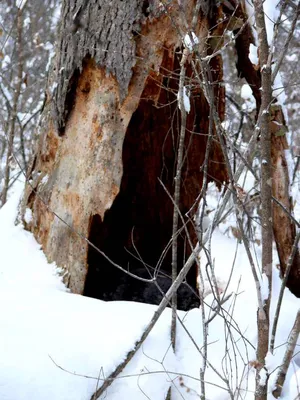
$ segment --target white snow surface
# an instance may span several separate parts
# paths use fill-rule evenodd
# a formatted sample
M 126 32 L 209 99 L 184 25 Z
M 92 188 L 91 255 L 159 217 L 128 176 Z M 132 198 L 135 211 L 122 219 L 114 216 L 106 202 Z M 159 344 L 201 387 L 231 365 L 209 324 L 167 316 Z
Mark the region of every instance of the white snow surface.
M 26 208 L 24 216 L 25 223 L 26 222 L 28 225 L 31 221 L 32 223 L 32 220 L 33 218 L 31 209 L 27 208 Z
M 189 33 L 187 33 L 184 38 L 184 44 L 191 52 L 196 44 L 199 44 L 199 40 L 195 33 L 193 32 Z
M 190 100 L 188 94 L 187 88 L 184 85 L 183 88 L 183 102 L 184 108 L 187 114 L 188 113 L 190 112 L 191 105 L 190 107 Z M 181 110 L 181 105 L 180 92 L 178 92 L 177 96 L 179 109 Z
M 268 39 L 270 46 L 273 40 L 274 26 L 275 22 L 276 23 L 280 13 L 280 8 L 276 6 L 278 6 L 280 2 L 281 1 L 275 0 L 265 0 L 264 3 L 263 8 L 264 6 L 265 20 Z
M 259 61 L 258 58 L 258 50 L 257 46 L 256 46 L 251 43 L 250 42 L 249 53 L 249 58 L 250 60 L 253 64 L 257 65 Z
M 250 112 L 255 109 L 256 105 L 254 97 L 251 89 L 249 85 L 247 84 L 243 84 L 241 88 L 241 96 L 244 101 L 243 104 L 243 109 L 246 111 Z
M 105 302 L 69 293 L 63 284 L 54 264 L 49 265 L 41 249 L 31 234 L 15 223 L 19 199 L 22 194 L 22 182 L 14 187 L 14 193 L 0 212 L 0 400 L 89 400 L 102 378 L 107 377 L 133 347 L 156 310 L 156 306 L 130 302 Z M 236 399 L 253 399 L 255 371 L 248 362 L 255 360 L 256 330 L 256 299 L 254 283 L 248 261 L 242 245 L 227 237 L 218 228 L 213 236 L 211 247 L 215 273 L 219 281 L 228 283 L 222 289 L 227 294 L 233 293 L 220 312 L 208 325 L 208 367 L 205 374 L 207 400 L 226 400 L 230 398 L 223 377 L 227 379 Z M 199 373 L 203 360 L 199 350 L 203 351 L 203 338 L 201 309 L 178 313 L 184 324 L 185 329 L 178 323 L 176 355 L 170 345 L 170 310 L 167 308 L 139 351 L 116 380 L 101 398 L 108 400 L 142 400 L 146 399 L 164 400 L 168 390 L 172 385 L 172 399 L 199 399 L 200 388 Z M 267 365 L 272 371 L 281 363 L 287 339 L 300 303 L 290 292 L 286 291 L 279 320 L 275 354 L 268 357 Z M 295 384 L 300 378 L 300 356 L 296 355 L 292 366 L 289 370 L 281 399 L 287 400 L 294 398 L 296 393 Z M 275 308 L 280 286 L 278 272 L 274 268 L 272 314 Z M 204 311 L 206 320 L 213 316 L 214 298 L 211 293 L 205 299 Z M 225 315 L 232 328 L 229 336 L 224 319 Z M 270 378 L 270 389 L 276 377 L 275 371 Z M 252 249 L 260 259 L 259 249 Z M 205 260 L 205 254 L 201 254 L 201 260 Z
M 17 8 L 19 8 L 21 10 L 23 9 L 27 2 L 27 0 L 16 0 L 16 4 Z

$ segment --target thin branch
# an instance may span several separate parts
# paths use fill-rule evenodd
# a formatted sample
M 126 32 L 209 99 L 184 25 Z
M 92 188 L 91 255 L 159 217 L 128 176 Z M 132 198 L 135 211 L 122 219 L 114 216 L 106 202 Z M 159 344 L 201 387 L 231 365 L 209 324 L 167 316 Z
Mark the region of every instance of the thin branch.
M 3 206 L 6 202 L 7 198 L 11 169 L 10 165 L 11 159 L 13 156 L 13 147 L 15 135 L 15 126 L 17 118 L 18 107 L 21 91 L 23 68 L 23 49 L 22 44 L 23 26 L 22 9 L 18 9 L 17 20 L 17 41 L 16 45 L 18 54 L 18 59 L 17 82 L 14 88 L 14 92 L 12 108 L 11 117 L 9 128 L 8 137 L 7 152 L 5 169 L 4 176 L 4 181 L 3 190 L 1 196 L 1 201 Z
M 175 178 L 174 201 L 173 219 L 172 236 L 172 282 L 175 282 L 177 276 L 178 238 L 177 234 L 178 228 L 178 209 L 180 201 L 181 179 L 184 147 L 186 128 L 186 113 L 184 96 L 186 96 L 184 84 L 185 80 L 185 66 L 189 51 L 185 48 L 182 54 L 182 58 L 180 64 L 181 69 L 180 73 L 179 88 L 178 97 L 179 95 L 179 107 L 181 114 L 181 123 L 177 159 L 177 165 Z M 173 349 L 175 352 L 176 334 L 176 324 L 177 302 L 177 294 L 175 290 L 172 299 L 172 310 L 171 333 L 171 341 Z

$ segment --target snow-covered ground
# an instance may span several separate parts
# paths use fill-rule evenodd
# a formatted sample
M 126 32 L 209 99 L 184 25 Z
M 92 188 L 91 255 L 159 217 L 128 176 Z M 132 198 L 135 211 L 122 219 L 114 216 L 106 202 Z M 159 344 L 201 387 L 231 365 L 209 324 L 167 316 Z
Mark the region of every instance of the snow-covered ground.
M 19 183 L 9 201 L 0 211 L 0 400 L 89 400 L 95 390 L 132 348 L 155 311 L 155 306 L 129 302 L 104 302 L 69 293 L 65 288 L 54 265 L 49 265 L 43 253 L 31 234 L 18 225 L 14 224 L 23 184 Z M 206 320 L 212 319 L 208 326 L 207 345 L 207 365 L 205 375 L 206 400 L 221 400 L 230 399 L 228 389 L 232 390 L 236 399 L 253 399 L 256 332 L 256 294 L 248 260 L 241 244 L 216 229 L 212 241 L 212 252 L 217 278 L 227 295 L 231 294 L 220 313 L 213 318 L 215 305 L 212 294 L 206 296 L 204 309 Z M 108 400 L 136 400 L 141 399 L 164 400 L 170 386 L 172 390 L 172 400 L 200 398 L 200 370 L 203 366 L 203 347 L 202 310 L 195 309 L 187 313 L 178 312 L 183 325 L 178 324 L 176 356 L 170 345 L 170 309 L 164 313 L 142 347 L 123 372 L 102 397 Z M 300 304 L 299 300 L 286 291 L 282 307 L 274 355 L 268 357 L 268 366 L 273 372 L 270 379 L 270 390 L 276 377 L 276 368 L 281 364 L 287 338 Z M 296 355 L 289 371 L 281 400 L 294 400 L 298 394 L 300 386 L 300 356 Z M 280 285 L 278 271 L 274 268 L 273 305 L 274 310 Z M 201 260 L 205 265 L 205 255 L 201 254 Z M 231 276 L 230 284 L 226 288 L 229 275 Z M 257 249 L 257 260 L 261 257 Z

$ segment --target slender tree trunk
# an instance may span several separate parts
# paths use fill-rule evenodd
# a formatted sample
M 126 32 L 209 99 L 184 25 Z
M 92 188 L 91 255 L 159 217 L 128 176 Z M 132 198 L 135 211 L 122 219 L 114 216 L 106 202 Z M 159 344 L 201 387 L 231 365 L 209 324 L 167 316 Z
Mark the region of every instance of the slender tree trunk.
M 272 208 L 272 181 L 271 158 L 271 145 L 270 116 L 270 108 L 272 100 L 271 67 L 271 60 L 269 56 L 269 48 L 266 29 L 263 2 L 260 0 L 253 1 L 255 12 L 255 19 L 257 28 L 259 49 L 259 61 L 260 65 L 262 86 L 260 127 L 261 137 L 261 201 L 262 213 L 261 217 L 262 223 L 262 278 L 266 277 L 268 284 L 268 293 L 267 297 L 264 301 L 263 308 L 259 308 L 257 316 L 258 331 L 257 358 L 259 367 L 257 368 L 256 389 L 255 396 L 256 400 L 267 400 L 268 376 L 268 372 L 265 368 L 265 360 L 269 347 L 269 315 L 271 294 L 272 282 L 272 247 L 273 239 Z
M 185 65 L 187 60 L 188 53 L 188 49 L 184 49 L 180 65 L 180 75 L 178 97 L 181 118 L 180 119 L 180 124 L 181 122 L 178 148 L 177 163 L 175 179 L 174 198 L 173 223 L 172 234 L 172 282 L 175 282 L 178 272 L 178 220 L 179 218 L 178 211 L 180 203 L 181 180 L 184 152 L 184 148 L 186 128 L 186 119 L 187 115 L 184 97 L 186 94 L 185 81 L 186 69 Z M 174 352 L 175 351 L 176 339 L 176 326 L 177 304 L 177 292 L 174 292 L 172 299 L 172 312 L 171 335 L 171 340 Z
M 21 91 L 23 68 L 23 63 L 22 34 L 23 26 L 22 9 L 18 9 L 17 20 L 17 32 L 16 51 L 18 55 L 17 75 L 12 104 L 12 108 L 10 114 L 10 120 L 8 125 L 7 150 L 6 162 L 4 174 L 4 184 L 2 193 L 1 198 L 2 205 L 6 203 L 9 186 L 11 168 L 10 166 L 13 159 L 13 150 L 15 134 L 15 129 L 17 117 L 19 99 Z

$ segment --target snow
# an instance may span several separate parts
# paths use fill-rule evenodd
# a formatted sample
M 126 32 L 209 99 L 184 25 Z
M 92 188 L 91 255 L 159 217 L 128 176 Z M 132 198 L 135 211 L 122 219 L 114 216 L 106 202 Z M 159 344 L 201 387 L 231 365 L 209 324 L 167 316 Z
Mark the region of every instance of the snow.
M 256 185 L 254 176 L 253 175 L 250 171 L 246 170 L 246 171 L 242 173 L 238 181 L 239 186 L 240 186 L 248 193 L 254 189 Z
M 114 302 L 108 303 L 68 293 L 61 280 L 55 272 L 55 266 L 49 264 L 32 235 L 24 230 L 21 225 L 14 225 L 19 197 L 22 190 L 21 184 L 13 197 L 0 211 L 1 228 L 0 233 L 1 252 L 0 283 L 0 302 L 2 306 L 0 318 L 0 350 L 1 354 L 0 369 L 0 396 L 2 400 L 52 399 L 59 400 L 89 399 L 95 390 L 99 372 L 107 376 L 134 346 L 142 331 L 154 312 L 155 306 L 127 302 Z M 146 371 L 174 370 L 174 355 L 168 351 L 169 346 L 170 310 L 167 310 L 151 334 L 143 349 L 130 367 L 130 374 L 136 375 L 117 383 L 117 387 L 126 385 L 126 393 L 130 399 L 132 393 L 137 392 L 135 399 L 144 398 L 137 385 L 138 380 L 141 388 L 152 396 L 154 390 L 167 391 L 170 383 L 165 374 L 148 374 L 140 378 L 139 374 L 143 368 Z M 76 376 L 72 373 L 90 375 L 92 379 Z M 70 372 L 66 372 L 57 367 L 55 363 Z M 115 398 L 113 394 L 109 398 Z
M 30 18 L 28 17 L 27 16 L 24 20 L 23 24 L 25 28 L 29 27 L 29 26 L 31 22 Z
M 221 124 L 222 127 L 226 132 L 229 128 L 230 130 L 230 121 L 226 120 L 222 121 Z
M 265 20 L 268 39 L 269 44 L 271 45 L 273 38 L 274 25 L 276 22 L 280 14 L 280 8 L 276 6 L 281 2 L 279 1 L 269 0 L 265 0 L 264 5 Z
M 8 67 L 11 63 L 11 58 L 7 55 L 5 55 L 2 61 L 2 68 L 4 69 Z
M 250 42 L 249 54 L 249 58 L 252 63 L 256 65 L 258 64 L 258 50 L 257 46 L 256 46 L 251 43 Z
M 243 109 L 246 111 L 250 112 L 255 109 L 256 105 L 255 100 L 250 87 L 248 84 L 243 84 L 241 88 L 241 96 L 244 101 L 243 104 Z
M 190 100 L 188 94 L 187 88 L 184 85 L 183 88 L 183 102 L 185 111 L 188 113 L 190 112 Z M 181 109 L 181 103 L 180 96 L 180 92 L 178 92 L 177 96 L 179 109 Z
M 184 38 L 184 43 L 185 47 L 192 51 L 194 46 L 199 43 L 199 39 L 198 38 L 194 32 L 192 32 L 189 34 L 187 33 Z
M 16 0 L 16 7 L 20 9 L 21 10 L 23 9 L 27 2 L 27 0 Z
M 23 183 L 18 183 L 14 194 L 11 198 L 0 210 L 0 235 L 1 251 L 0 255 L 1 259 L 0 270 L 0 291 L 6 290 L 8 286 L 13 285 L 15 291 L 24 287 L 28 290 L 27 284 L 31 287 L 42 289 L 51 289 L 66 290 L 63 284 L 57 275 L 56 268 L 54 264 L 49 265 L 45 257 L 38 244 L 30 233 L 25 231 L 21 225 L 14 225 L 20 196 L 22 191 Z M 29 217 L 27 212 L 27 218 Z
M 274 46 L 273 42 L 274 26 L 280 14 L 280 7 L 276 6 L 281 2 L 272 0 L 265 0 L 263 5 L 264 9 L 267 34 L 269 45 L 271 46 L 271 50 L 274 54 Z M 286 109 L 285 105 L 286 98 L 283 87 L 284 86 L 279 72 L 275 78 L 274 85 L 273 94 L 277 99 L 279 103 L 282 107 L 284 115 L 287 121 L 288 121 Z M 254 10 L 253 6 L 250 1 L 247 0 L 245 4 L 251 25 L 254 26 Z M 257 47 L 250 43 L 250 49 L 249 57 L 252 63 L 257 64 L 258 62 Z M 255 29 L 253 31 L 257 44 L 257 33 Z M 295 60 L 297 58 L 295 55 L 291 55 L 291 60 Z M 268 66 L 264 65 L 261 67 L 261 71 Z M 272 66 L 273 70 L 277 62 L 275 62 Z M 250 96 L 248 96 L 249 101 Z
M 265 385 L 265 384 L 267 380 L 268 374 L 267 376 L 267 371 L 263 368 L 260 372 L 260 383 L 262 386 Z
M 255 27 L 255 20 L 254 7 L 251 0 L 246 0 L 245 3 L 246 11 L 248 16 L 248 20 L 251 27 L 252 27 L 252 31 L 256 45 L 257 43 L 257 33 Z
M 264 273 L 262 274 L 261 287 L 261 291 L 262 301 L 264 301 L 268 299 L 269 295 L 269 287 L 267 275 Z
M 25 223 L 26 222 L 28 225 L 31 221 L 32 223 L 33 216 L 32 218 L 32 213 L 31 209 L 27 208 L 26 208 L 24 216 Z
M 20 224 L 15 225 L 23 183 L 18 181 L 9 200 L 0 211 L 0 354 L 0 398 L 4 400 L 89 400 L 95 390 L 134 346 L 155 311 L 157 306 L 122 301 L 105 302 L 69 293 L 62 282 L 60 272 L 54 264 L 48 264 L 46 258 L 30 232 L 25 231 Z M 231 295 L 217 314 L 218 306 L 212 292 L 205 297 L 204 312 L 206 321 L 211 320 L 207 327 L 207 367 L 205 373 L 206 398 L 216 400 L 230 399 L 224 377 L 228 378 L 229 389 L 236 393 L 234 398 L 253 399 L 255 376 L 256 317 L 257 305 L 254 283 L 246 254 L 242 245 L 237 240 L 226 237 L 218 227 L 212 236 L 211 249 L 214 269 L 220 296 Z M 184 326 L 178 323 L 176 355 L 170 344 L 170 310 L 166 309 L 142 347 L 115 381 L 101 398 L 109 400 L 130 399 L 134 400 L 151 399 L 163 399 L 172 385 L 172 399 L 199 399 L 200 389 L 199 372 L 203 365 L 203 325 L 201 309 L 194 309 L 187 313 L 177 312 Z M 267 367 L 273 371 L 281 363 L 294 316 L 300 306 L 300 302 L 286 289 L 279 321 L 274 354 L 267 357 Z M 281 399 L 287 400 L 295 397 L 295 382 L 299 381 L 300 356 L 296 355 L 289 371 Z M 271 315 L 272 320 L 281 283 L 277 269 L 274 268 L 272 293 L 273 297 Z M 204 251 L 200 256 L 200 263 L 206 274 L 206 256 Z M 218 200 L 208 197 L 211 214 Z M 260 260 L 260 248 L 253 248 L 252 253 Z M 207 267 L 206 284 L 209 285 L 211 270 Z M 270 387 L 274 386 L 275 372 L 270 376 Z M 31 219 L 31 213 L 26 211 L 26 219 Z
M 295 363 L 293 363 L 294 368 L 296 371 L 294 375 L 292 377 L 290 383 L 290 399 L 294 400 L 298 400 L 300 397 L 300 371 L 299 366 L 295 365 Z
M 288 62 L 293 62 L 298 60 L 298 58 L 297 54 L 289 54 L 291 55 L 286 55 L 285 57 Z
M 45 175 L 42 179 L 40 184 L 43 185 L 44 185 L 48 182 L 49 176 L 47 175 Z

